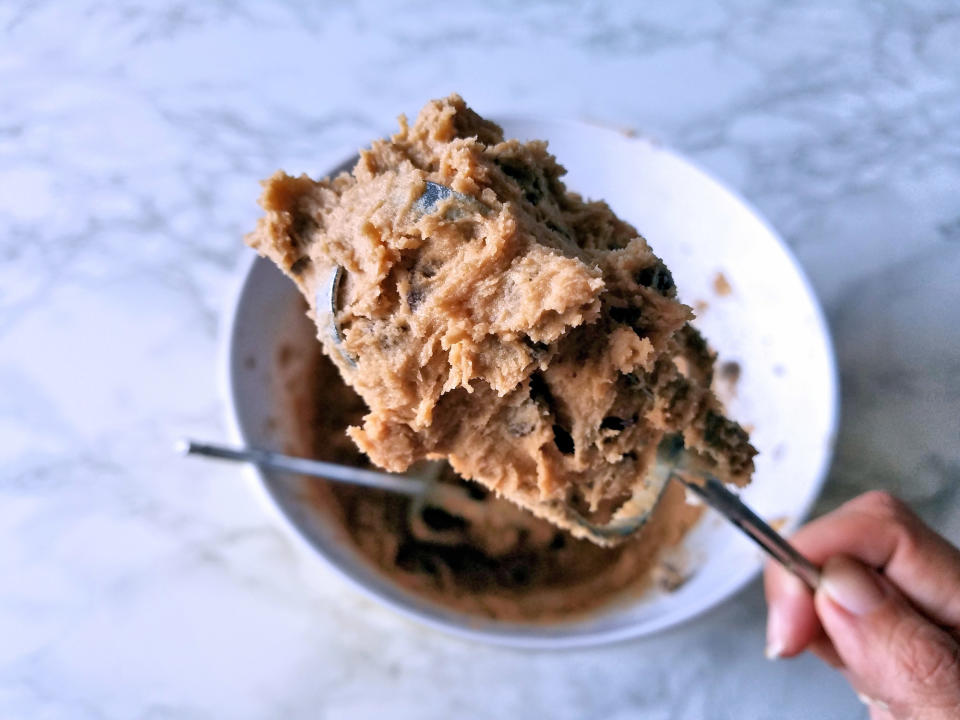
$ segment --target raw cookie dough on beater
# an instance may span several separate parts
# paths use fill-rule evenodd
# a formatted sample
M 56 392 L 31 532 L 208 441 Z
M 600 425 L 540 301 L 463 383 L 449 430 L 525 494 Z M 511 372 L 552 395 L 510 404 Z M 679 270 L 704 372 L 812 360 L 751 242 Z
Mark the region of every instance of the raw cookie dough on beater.
M 320 329 L 325 350 L 370 409 L 362 424 L 349 429 L 354 442 L 379 466 L 399 472 L 421 458 L 446 458 L 459 475 L 469 478 L 577 535 L 609 544 L 570 520 L 569 509 L 600 523 L 628 500 L 641 513 L 654 505 L 656 494 L 641 492 L 661 438 L 677 432 L 711 472 L 728 482 L 748 482 L 755 452 L 741 426 L 726 418 L 710 388 L 715 357 L 690 323 L 692 311 L 679 301 L 671 273 L 632 226 L 617 218 L 605 203 L 588 201 L 567 190 L 560 178 L 565 172 L 543 143 L 505 140 L 501 128 L 476 114 L 456 95 L 426 104 L 412 127 L 402 117 L 400 132 L 362 152 L 353 173 L 319 181 L 277 173 L 266 182 L 260 202 L 266 213 L 246 240 L 296 281 L 319 321 L 324 310 L 315 299 L 338 267 L 344 271 L 336 299 L 337 339 Z

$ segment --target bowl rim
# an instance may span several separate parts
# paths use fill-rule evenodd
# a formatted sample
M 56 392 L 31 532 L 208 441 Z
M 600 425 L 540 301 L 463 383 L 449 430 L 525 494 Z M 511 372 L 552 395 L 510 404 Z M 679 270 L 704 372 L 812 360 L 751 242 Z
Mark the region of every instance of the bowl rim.
M 364 596 L 392 609 L 402 616 L 461 639 L 523 649 L 572 649 L 605 645 L 652 635 L 689 622 L 727 602 L 755 580 L 762 570 L 763 561 L 703 597 L 703 602 L 665 613 L 657 618 L 626 626 L 567 635 L 536 634 L 534 624 L 498 623 L 503 629 L 472 626 L 468 620 L 458 622 L 431 614 L 428 610 L 405 604 L 378 592 L 322 552 L 284 511 L 271 494 L 267 478 L 259 468 L 247 466 L 241 469 L 259 502 L 304 556 L 332 571 Z M 840 383 L 833 339 L 821 304 L 805 271 L 789 246 L 761 213 L 738 193 L 692 160 L 647 135 L 625 136 L 623 132 L 598 123 L 520 115 L 498 114 L 492 117 L 499 124 L 538 123 L 612 134 L 627 142 L 643 144 L 688 165 L 731 196 L 755 219 L 778 245 L 798 277 L 811 303 L 817 328 L 823 340 L 827 364 L 829 415 L 824 456 L 806 500 L 791 517 L 788 529 L 794 528 L 809 515 L 825 484 L 834 458 L 840 412 Z M 252 250 L 240 258 L 221 316 L 218 334 L 218 383 L 229 441 L 241 444 L 245 442 L 233 393 L 235 385 L 234 340 L 238 330 L 238 309 L 257 262 L 267 262 Z M 335 170 L 352 161 L 348 158 L 329 166 Z M 558 625 L 543 624 L 543 630 L 556 629 Z

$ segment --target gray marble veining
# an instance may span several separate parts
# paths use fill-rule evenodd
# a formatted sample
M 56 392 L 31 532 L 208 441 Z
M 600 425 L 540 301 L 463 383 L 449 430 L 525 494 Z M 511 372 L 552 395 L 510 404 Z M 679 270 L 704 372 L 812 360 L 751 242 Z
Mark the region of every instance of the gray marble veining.
M 894 488 L 955 541 L 960 540 L 960 119 L 960 7 L 949 1 L 780 3 L 774 0 L 657 3 L 489 3 L 87 2 L 11 2 L 0 8 L 0 538 L 0 718 L 335 718 L 396 717 L 517 716 L 537 710 L 559 718 L 850 718 L 864 712 L 840 678 L 809 659 L 769 665 L 762 657 L 764 609 L 757 583 L 706 617 L 644 641 L 577 653 L 524 653 L 467 645 L 410 624 L 363 600 L 334 577 L 307 584 L 294 554 L 229 468 L 181 462 L 168 451 L 174 435 L 220 436 L 223 430 L 214 374 L 218 320 L 243 247 L 239 238 L 256 220 L 257 181 L 277 168 L 318 173 L 432 98 L 456 90 L 480 111 L 579 118 L 649 134 L 687 154 L 750 199 L 788 240 L 821 296 L 836 340 L 843 386 L 843 416 L 835 463 L 821 511 L 870 486 Z

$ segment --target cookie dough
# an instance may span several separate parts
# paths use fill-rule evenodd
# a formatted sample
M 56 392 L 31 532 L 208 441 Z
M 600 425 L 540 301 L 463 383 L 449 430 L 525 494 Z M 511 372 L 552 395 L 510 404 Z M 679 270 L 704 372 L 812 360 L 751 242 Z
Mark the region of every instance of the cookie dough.
M 363 151 L 352 173 L 321 181 L 278 173 L 265 182 L 260 202 L 266 212 L 247 243 L 272 260 L 297 283 L 322 327 L 324 306 L 315 299 L 337 265 L 345 271 L 337 299 L 339 341 L 323 328 L 319 334 L 327 353 L 370 409 L 360 424 L 350 428 L 350 437 L 375 464 L 396 472 L 423 458 L 446 458 L 454 470 L 577 535 L 585 534 L 561 509 L 568 506 L 600 523 L 642 486 L 662 435 L 678 431 L 713 472 L 728 482 L 748 482 L 755 452 L 742 428 L 726 417 L 710 388 L 715 357 L 690 323 L 692 311 L 678 300 L 671 273 L 634 228 L 616 217 L 606 203 L 586 200 L 567 190 L 561 179 L 564 171 L 542 142 L 505 141 L 501 128 L 477 115 L 456 95 L 426 104 L 412 127 L 401 117 L 399 133 Z M 455 191 L 426 213 L 418 205 L 430 181 Z
M 689 564 L 676 546 L 701 515 L 703 508 L 685 503 L 682 485 L 671 485 L 651 521 L 626 542 L 609 549 L 574 537 L 476 484 L 462 480 L 448 469 L 439 481 L 467 489 L 474 502 L 473 512 L 464 516 L 456 506 L 414 508 L 407 496 L 337 483 L 305 483 L 305 499 L 329 516 L 364 560 L 399 586 L 428 600 L 463 613 L 505 621 L 547 623 L 572 620 L 616 603 L 629 601 L 655 586 L 669 593 L 688 576 Z M 278 428 L 289 453 L 363 467 L 371 464 L 345 433 L 347 426 L 359 424 L 367 410 L 363 400 L 342 381 L 336 368 L 323 353 L 300 342 L 297 350 L 285 348 L 278 360 Z M 477 508 L 499 521 L 495 524 L 471 522 Z

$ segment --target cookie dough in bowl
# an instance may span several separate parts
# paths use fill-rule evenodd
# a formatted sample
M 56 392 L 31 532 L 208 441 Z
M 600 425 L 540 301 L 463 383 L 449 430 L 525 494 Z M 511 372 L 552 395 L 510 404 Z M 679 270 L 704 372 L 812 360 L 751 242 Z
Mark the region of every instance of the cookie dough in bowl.
M 739 200 L 677 156 L 644 140 L 630 139 L 611 131 L 569 123 L 503 120 L 504 136 L 548 140 L 550 150 L 570 171 L 565 184 L 588 197 L 607 199 L 615 212 L 644 234 L 670 269 L 685 305 L 708 308 L 694 322 L 719 352 L 721 362 L 738 362 L 741 376 L 731 394 L 721 387 L 730 417 L 753 427 L 752 440 L 759 450 L 753 482 L 746 490 L 748 501 L 770 519 L 784 518 L 789 526 L 801 518 L 814 495 L 829 455 L 834 404 L 831 354 L 816 305 L 796 267 L 770 230 Z M 537 622 L 508 601 L 500 611 L 482 611 L 443 601 L 415 586 L 423 576 L 413 578 L 413 585 L 378 567 L 374 552 L 363 553 L 356 539 L 340 532 L 325 509 L 303 501 L 309 488 L 294 480 L 263 474 L 256 480 L 269 502 L 308 553 L 319 554 L 368 591 L 403 612 L 460 634 L 519 645 L 558 646 L 592 643 L 651 632 L 691 616 L 730 594 L 759 568 L 759 557 L 745 541 L 707 515 L 670 555 L 682 583 L 673 591 L 626 592 L 590 611 Z M 291 282 L 260 260 L 253 263 L 240 295 L 229 336 L 228 373 L 231 416 L 239 441 L 288 449 L 291 435 L 276 415 L 283 382 L 271 374 L 283 334 L 302 318 L 301 302 Z M 721 270 L 732 290 L 723 297 L 714 295 L 713 280 Z M 520 565 L 516 577 L 544 571 Z M 314 334 L 308 323 L 299 329 L 309 338 Z M 778 410 L 790 406 L 789 418 Z
M 670 485 L 653 519 L 631 540 L 609 549 L 575 537 L 475 484 L 460 479 L 448 465 L 439 482 L 467 487 L 473 512 L 449 503 L 417 509 L 409 496 L 333 483 L 312 485 L 305 501 L 331 516 L 366 562 L 398 585 L 436 604 L 463 614 L 489 620 L 543 624 L 570 621 L 619 602 L 628 602 L 655 585 L 665 588 L 684 579 L 683 559 L 674 556 L 678 543 L 700 517 L 704 508 L 686 503 L 682 485 Z M 346 434 L 347 427 L 361 420 L 367 408 L 360 397 L 340 378 L 338 371 L 317 346 L 306 339 L 286 345 L 282 365 L 276 369 L 281 388 L 278 412 L 288 452 L 363 467 L 371 463 Z

